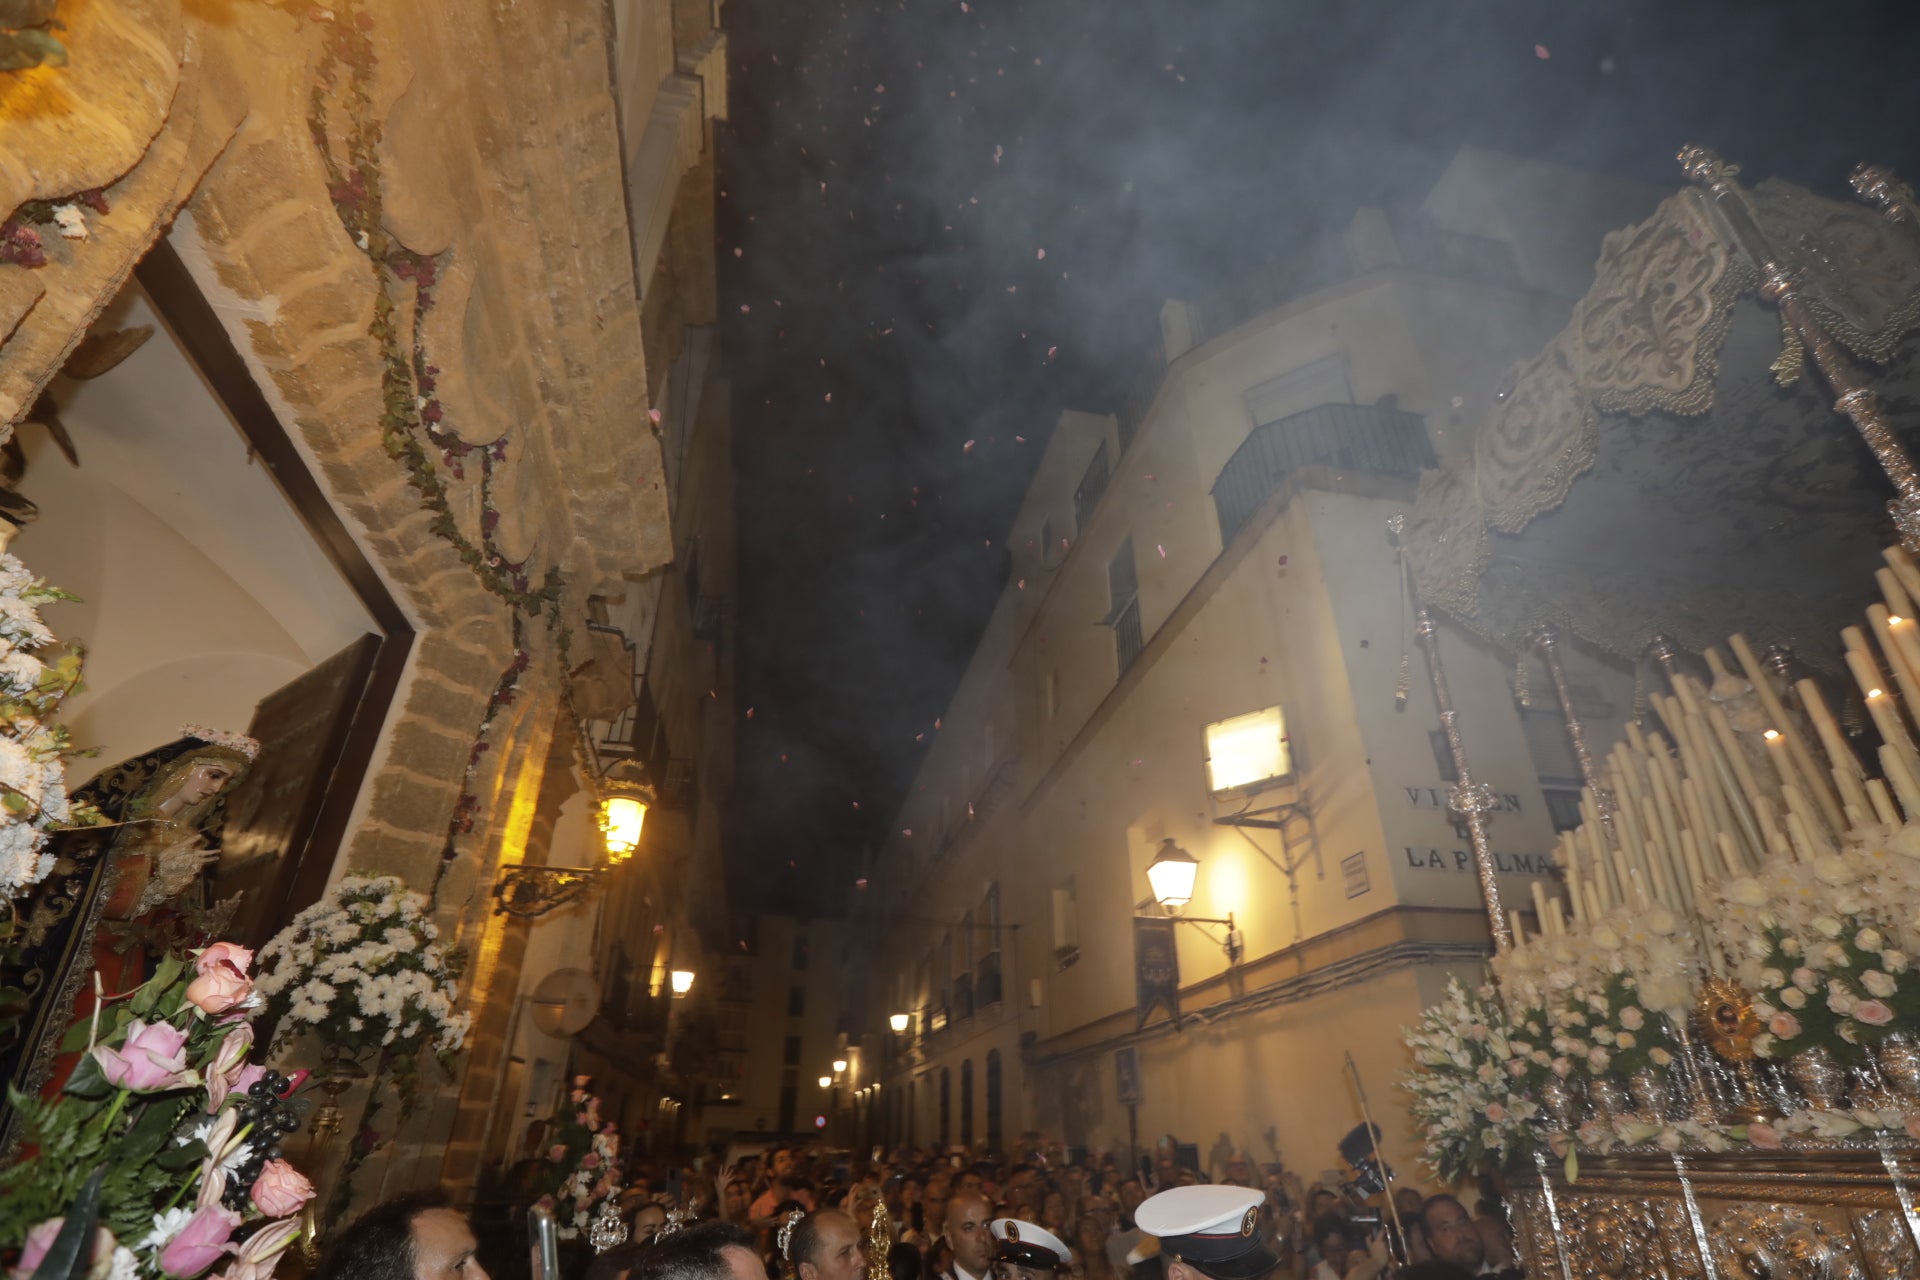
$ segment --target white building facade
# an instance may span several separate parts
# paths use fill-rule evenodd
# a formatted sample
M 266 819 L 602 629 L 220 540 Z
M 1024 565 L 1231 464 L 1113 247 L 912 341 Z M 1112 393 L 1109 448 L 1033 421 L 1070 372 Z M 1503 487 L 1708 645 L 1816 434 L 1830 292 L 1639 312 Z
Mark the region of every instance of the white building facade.
M 1404 1062 L 1400 1033 L 1455 975 L 1474 976 L 1491 948 L 1472 863 L 1445 805 L 1451 773 L 1387 522 L 1410 506 L 1419 470 L 1470 445 L 1508 370 L 1556 333 L 1588 280 L 1603 232 L 1645 214 L 1658 193 L 1482 153 L 1462 153 L 1417 214 L 1396 220 L 1370 208 L 1299 273 L 1250 280 L 1234 300 L 1165 309 L 1166 370 L 1150 400 L 1116 417 L 1063 414 L 1012 530 L 1010 579 L 874 870 L 864 926 L 876 951 L 867 1019 L 885 1050 L 877 1127 L 895 1141 L 1008 1149 L 1028 1129 L 1089 1149 L 1121 1151 L 1171 1133 L 1206 1150 L 1219 1142 L 1308 1171 L 1337 1167 L 1336 1142 L 1361 1119 L 1343 1055 L 1352 1052 L 1393 1162 L 1414 1172 L 1415 1148 L 1393 1083 Z M 1532 707 L 1516 700 L 1516 661 L 1449 627 L 1441 641 L 1476 776 L 1502 797 L 1491 827 L 1507 903 L 1524 908 L 1560 828 L 1577 824 L 1578 773 L 1543 668 L 1531 671 Z M 1186 918 L 1233 919 L 1234 959 L 1224 923 L 1176 925 L 1182 1021 L 1136 1015 L 1134 917 L 1161 916 L 1146 870 L 1169 841 L 1199 861 Z M 1568 651 L 1574 693 L 1597 750 L 1619 735 L 1632 707 L 1633 674 Z M 1246 716 L 1255 735 L 1282 732 L 1290 760 L 1280 779 L 1216 793 L 1209 772 L 1232 773 L 1221 724 Z

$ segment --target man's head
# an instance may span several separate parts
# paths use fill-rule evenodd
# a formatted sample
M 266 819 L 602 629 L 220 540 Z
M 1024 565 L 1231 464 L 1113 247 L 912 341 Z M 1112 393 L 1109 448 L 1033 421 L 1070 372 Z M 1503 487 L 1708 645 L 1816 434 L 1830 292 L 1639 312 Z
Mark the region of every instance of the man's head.
M 1324 1214 L 1335 1211 L 1339 1201 L 1339 1195 L 1326 1187 L 1315 1187 L 1308 1197 L 1308 1216 L 1310 1221 L 1316 1220 Z
M 1118 1185 L 1118 1197 L 1121 1216 L 1130 1223 L 1139 1205 L 1146 1197 L 1145 1189 L 1139 1178 L 1129 1176 Z
M 989 1272 L 995 1247 L 990 1228 L 991 1207 L 986 1198 L 977 1191 L 961 1191 L 948 1201 L 944 1227 L 945 1238 L 953 1252 L 955 1263 L 971 1276 L 982 1277 Z
M 796 1225 L 789 1242 L 788 1255 L 798 1280 L 863 1280 L 866 1263 L 864 1241 L 859 1228 L 850 1216 L 837 1210 L 825 1210 L 807 1216 Z
M 1435 1257 L 1475 1271 L 1485 1260 L 1485 1243 L 1467 1211 L 1460 1201 L 1451 1195 L 1440 1194 L 1431 1197 L 1426 1201 L 1421 1214 L 1421 1222 L 1430 1248 Z
M 475 1257 L 476 1241 L 464 1215 L 453 1209 L 444 1195 L 436 1191 L 403 1196 L 374 1206 L 341 1233 L 317 1275 L 317 1280 L 488 1280 L 487 1274 Z
M 731 1223 L 712 1219 L 681 1230 L 641 1250 L 627 1280 L 766 1280 L 766 1270 L 756 1253 L 753 1234 Z
M 1265 1196 L 1253 1189 L 1221 1185 L 1199 1185 L 1168 1188 L 1145 1200 L 1135 1216 L 1138 1227 L 1149 1236 L 1156 1237 L 1167 1280 L 1263 1280 L 1279 1263 L 1260 1211 Z
M 1225 1162 L 1222 1181 L 1227 1184 L 1250 1187 L 1255 1185 L 1255 1173 L 1252 1160 L 1243 1153 L 1237 1153 Z
M 1403 1186 L 1395 1191 L 1395 1205 L 1403 1219 L 1418 1217 L 1424 1210 L 1425 1198 L 1418 1188 Z
M 1011 1212 L 1021 1217 L 1020 1211 L 1034 1208 L 1034 1193 L 1037 1181 L 1037 1173 L 1030 1165 L 1018 1164 L 1011 1169 L 1002 1190 L 1002 1197 Z
M 993 1266 L 994 1280 L 1052 1280 L 1070 1265 L 1071 1255 L 1067 1245 L 1056 1236 L 1035 1223 L 1000 1217 L 990 1224 L 996 1244 Z
M 776 1146 L 768 1154 L 768 1172 L 775 1177 L 784 1177 L 790 1173 L 794 1165 L 794 1153 L 790 1147 Z

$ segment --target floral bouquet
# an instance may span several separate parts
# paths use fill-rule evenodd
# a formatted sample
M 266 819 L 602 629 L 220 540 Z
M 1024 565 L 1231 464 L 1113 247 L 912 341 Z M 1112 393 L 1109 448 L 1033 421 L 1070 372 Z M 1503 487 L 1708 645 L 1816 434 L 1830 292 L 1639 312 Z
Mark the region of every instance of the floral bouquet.
M 265 1280 L 300 1230 L 299 1214 L 314 1193 L 308 1181 L 281 1157 L 278 1143 L 300 1125 L 288 1098 L 299 1083 L 247 1063 L 254 1037 L 248 1018 L 258 1005 L 249 976 L 250 952 L 217 942 L 187 962 L 169 957 L 153 979 L 125 997 L 107 997 L 91 1022 L 74 1028 L 72 1048 L 85 1051 L 62 1093 L 51 1100 L 12 1095 L 33 1154 L 0 1172 L 0 1246 L 21 1251 L 12 1275 L 33 1280 L 191 1280 L 219 1268 L 215 1280 Z
M 589 1229 L 594 1217 L 608 1201 L 616 1201 L 621 1191 L 620 1139 L 617 1125 L 600 1117 L 600 1100 L 589 1092 L 590 1077 L 576 1076 L 568 1099 L 574 1109 L 571 1121 L 559 1129 L 547 1153 L 549 1193 L 541 1198 L 555 1212 L 558 1237 L 573 1240 Z
M 407 889 L 398 877 L 354 874 L 342 879 L 321 901 L 303 911 L 261 950 L 259 988 L 270 1009 L 284 1019 L 280 1030 L 312 1029 L 331 1042 L 362 1050 L 375 1047 L 397 1075 L 404 1102 L 411 1102 L 412 1064 L 421 1049 L 431 1047 L 447 1070 L 467 1031 L 470 1017 L 453 1009 L 458 996 L 455 967 L 437 943 L 438 929 L 429 919 L 427 898 Z
M 70 802 L 67 792 L 64 760 L 73 753 L 65 727 L 53 721 L 65 699 L 80 688 L 81 656 L 73 651 L 45 663 L 30 651 L 52 644 L 55 636 L 39 617 L 39 605 L 74 597 L 37 579 L 11 554 L 0 553 L 0 898 L 14 898 L 47 876 L 54 858 L 43 849 L 49 835 L 57 829 L 97 824 L 98 813 Z
M 1426 1136 L 1425 1160 L 1444 1181 L 1456 1183 L 1486 1165 L 1514 1167 L 1544 1144 L 1544 1129 L 1535 1123 L 1542 1113 L 1535 1096 L 1553 1061 L 1543 1044 L 1545 1028 L 1538 1014 L 1510 1021 L 1491 985 L 1470 991 L 1451 979 L 1444 999 L 1424 1011 L 1419 1026 L 1406 1037 L 1417 1067 L 1401 1081 L 1411 1098 L 1409 1109 Z

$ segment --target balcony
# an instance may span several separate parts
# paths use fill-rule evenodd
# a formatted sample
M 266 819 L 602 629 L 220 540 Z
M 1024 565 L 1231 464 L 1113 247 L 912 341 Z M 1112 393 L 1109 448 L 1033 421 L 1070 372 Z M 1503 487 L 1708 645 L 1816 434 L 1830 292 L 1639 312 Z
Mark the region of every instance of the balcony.
M 953 986 L 952 1009 L 952 1018 L 957 1021 L 971 1018 L 974 1013 L 974 993 L 973 978 L 971 974 L 962 974 L 955 978 Z
M 984 1009 L 1000 1003 L 1003 997 L 1001 966 L 1001 953 L 996 950 L 983 956 L 977 966 L 975 993 L 979 1006 Z
M 1336 403 L 1323 405 L 1257 427 L 1227 462 L 1213 488 L 1223 547 L 1229 545 L 1294 470 L 1314 466 L 1374 474 L 1414 478 L 1437 463 L 1422 417 L 1396 409 Z

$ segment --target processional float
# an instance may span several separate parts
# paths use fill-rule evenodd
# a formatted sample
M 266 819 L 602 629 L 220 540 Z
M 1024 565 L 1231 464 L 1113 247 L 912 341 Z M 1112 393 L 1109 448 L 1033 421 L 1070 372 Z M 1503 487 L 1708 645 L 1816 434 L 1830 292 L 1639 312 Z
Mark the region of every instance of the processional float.
M 1457 782 L 1450 801 L 1472 847 L 1496 951 L 1490 986 L 1451 992 L 1411 1038 L 1413 1109 L 1436 1167 L 1455 1176 L 1489 1164 L 1504 1170 L 1519 1243 L 1534 1279 L 1879 1280 L 1920 1276 L 1920 568 L 1920 477 L 1897 424 L 1919 422 L 1920 218 L 1912 192 L 1884 169 L 1856 170 L 1857 204 L 1828 200 L 1781 181 L 1742 186 L 1735 167 L 1691 146 L 1679 158 L 1691 181 L 1642 224 L 1607 236 L 1592 287 L 1561 334 L 1519 371 L 1470 450 L 1424 476 L 1413 510 L 1391 523 Z M 1556 888 L 1512 909 L 1502 902 L 1488 832 L 1493 792 L 1475 780 L 1441 663 L 1438 614 L 1519 658 L 1521 701 L 1530 654 L 1544 662 L 1582 775 L 1581 825 L 1559 839 Z M 1561 661 L 1573 642 L 1637 664 L 1645 716 L 1604 756 L 1592 751 Z

